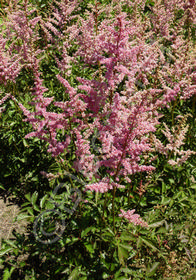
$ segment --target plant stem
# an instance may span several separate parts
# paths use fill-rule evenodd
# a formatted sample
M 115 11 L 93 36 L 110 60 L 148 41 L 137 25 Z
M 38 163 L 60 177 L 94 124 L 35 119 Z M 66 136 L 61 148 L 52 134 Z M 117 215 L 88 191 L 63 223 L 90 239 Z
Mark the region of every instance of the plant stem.
M 113 189 L 112 205 L 112 209 L 113 221 L 113 230 L 115 234 L 115 212 L 114 205 L 115 197 L 116 189 L 116 185 Z

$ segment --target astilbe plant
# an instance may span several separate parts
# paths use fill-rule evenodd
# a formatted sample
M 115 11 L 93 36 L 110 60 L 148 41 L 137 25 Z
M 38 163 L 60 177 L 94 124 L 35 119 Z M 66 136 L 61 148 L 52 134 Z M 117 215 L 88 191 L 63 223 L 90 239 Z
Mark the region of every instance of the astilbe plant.
M 81 85 L 76 89 L 70 86 L 68 81 L 59 76 L 57 77 L 66 88 L 69 95 L 69 100 L 64 102 L 54 102 L 54 105 L 62 109 L 62 113 L 47 112 L 47 106 L 52 102 L 52 98 L 44 98 L 43 94 L 46 89 L 41 85 L 41 81 L 38 74 L 35 77 L 35 85 L 34 90 L 35 98 L 35 112 L 31 113 L 27 111 L 20 105 L 29 122 L 33 124 L 34 131 L 26 137 L 35 136 L 50 143 L 48 151 L 54 156 L 62 155 L 65 149 L 68 154 L 70 149 L 66 149 L 70 143 L 75 146 L 76 161 L 72 164 L 77 171 L 82 171 L 83 175 L 90 180 L 95 176 L 98 181 L 96 191 L 100 191 L 103 180 L 107 180 L 109 185 L 105 190 L 113 189 L 113 196 L 115 196 L 115 192 L 118 187 L 123 187 L 116 182 L 122 181 L 123 183 L 130 182 L 129 176 L 139 172 L 150 171 L 154 170 L 154 166 L 140 165 L 140 156 L 144 153 L 149 152 L 151 148 L 149 141 L 149 132 L 155 132 L 159 117 L 157 112 L 150 100 L 151 91 L 139 91 L 134 89 L 133 80 L 137 81 L 141 78 L 148 83 L 147 77 L 147 72 L 155 67 L 157 60 L 157 55 L 152 52 L 153 48 L 149 50 L 145 50 L 145 42 L 136 47 L 136 42 L 129 41 L 130 34 L 134 33 L 134 28 L 128 26 L 125 13 L 121 13 L 113 22 L 105 20 L 98 29 L 96 45 L 99 45 L 99 50 L 92 52 L 88 49 L 89 53 L 84 54 L 82 38 L 77 38 L 81 44 L 77 54 L 84 55 L 87 63 L 99 63 L 101 71 L 106 73 L 98 74 L 98 79 L 88 80 L 77 78 Z M 99 132 L 98 138 L 101 144 L 98 160 L 95 161 L 95 156 L 90 149 L 90 138 L 93 134 L 96 127 Z M 62 129 L 68 132 L 67 140 L 62 142 L 57 140 L 57 130 Z M 117 86 L 122 82 L 126 75 L 127 79 L 123 92 L 118 92 Z M 105 167 L 106 174 L 109 174 L 104 178 L 100 178 L 98 167 L 102 168 Z M 83 23 L 82 27 L 86 33 L 89 31 L 85 28 Z M 87 94 L 77 92 L 80 90 L 87 92 Z M 107 53 L 108 58 L 104 57 L 103 52 Z M 140 54 L 141 60 L 136 59 Z M 44 118 L 40 120 L 40 116 Z M 146 57 L 143 61 L 143 56 Z M 141 52 L 144 53 L 142 57 Z
M 38 52 L 27 51 L 26 39 L 33 40 L 32 29 L 27 29 L 28 34 L 21 33 L 23 38 L 23 43 L 19 50 L 20 56 L 27 61 L 32 62 L 35 85 L 33 89 L 35 112 L 30 112 L 20 105 L 29 122 L 33 125 L 34 131 L 25 137 L 37 137 L 49 143 L 49 150 L 55 158 L 61 155 L 62 161 L 64 152 L 70 153 L 70 145 L 74 145 L 76 160 L 72 163 L 75 170 L 83 174 L 90 181 L 95 177 L 97 181 L 95 185 L 87 184 L 87 189 L 104 192 L 112 188 L 114 197 L 119 182 L 131 182 L 129 176 L 139 172 L 154 170 L 154 167 L 140 164 L 142 154 L 152 151 L 149 135 L 157 130 L 159 116 L 157 109 L 169 104 L 180 94 L 182 87 L 187 86 L 181 98 L 190 97 L 194 92 L 195 87 L 192 83 L 195 74 L 192 62 L 192 56 L 188 57 L 185 47 L 186 40 L 180 39 L 169 35 L 167 31 L 162 31 L 161 36 L 172 42 L 171 49 L 175 49 L 176 44 L 180 44 L 183 55 L 180 59 L 175 52 L 177 62 L 167 61 L 161 50 L 162 42 L 157 41 L 149 45 L 146 41 L 151 37 L 151 32 L 141 35 L 139 25 L 127 19 L 127 14 L 121 11 L 120 4 L 115 7 L 116 18 L 111 18 L 109 13 L 107 18 L 99 23 L 98 19 L 102 12 L 96 4 L 92 11 L 86 13 L 86 19 L 79 16 L 77 22 L 68 27 L 60 33 L 61 28 L 66 28 L 67 18 L 74 9 L 75 2 L 66 10 L 62 1 L 59 12 L 55 8 L 54 12 L 46 23 L 42 21 L 42 28 L 50 30 L 50 33 L 46 32 L 47 37 L 53 44 L 56 36 L 58 42 L 62 38 L 63 44 L 62 60 L 57 62 L 63 75 L 68 75 L 66 71 L 70 66 L 65 64 L 70 62 L 68 54 L 66 39 L 70 42 L 74 39 L 78 45 L 77 51 L 73 55 L 75 63 L 79 56 L 87 67 L 94 65 L 97 69 L 92 80 L 88 80 L 81 77 L 76 78 L 80 84 L 75 88 L 71 87 L 67 80 L 60 75 L 56 76 L 66 89 L 69 97 L 65 102 L 54 102 L 55 106 L 61 109 L 62 113 L 50 112 L 46 109 L 54 99 L 44 97 L 44 92 L 48 90 L 42 85 L 39 70 L 39 62 L 35 56 Z M 167 27 L 174 21 L 174 9 L 170 5 L 160 6 L 166 11 L 161 14 L 156 5 L 153 8 L 154 16 L 150 19 L 154 27 L 153 31 L 158 34 L 156 30 L 165 18 L 171 17 Z M 99 157 L 94 155 L 91 148 L 90 140 L 96 129 L 98 129 L 98 138 L 100 142 Z M 59 141 L 57 131 L 62 130 L 67 132 L 65 141 Z M 107 176 L 103 179 L 99 174 L 99 168 L 105 168 Z M 35 24 L 41 19 L 37 17 L 31 20 Z M 106 179 L 108 187 L 102 188 Z M 154 21 L 155 14 L 161 21 Z M 12 19 L 18 21 L 18 13 Z M 175 81 L 171 78 L 175 73 Z M 181 26 L 177 32 L 182 32 Z M 146 28 L 149 24 L 149 20 L 147 20 Z M 193 74 L 187 75 L 192 70 Z M 185 69 L 183 62 L 187 65 Z M 170 14 L 167 9 L 171 9 Z
M 183 99 L 187 99 L 195 95 L 195 50 L 190 40 L 191 30 L 195 23 L 194 11 L 186 1 L 174 1 L 159 1 L 149 8 L 152 12 L 144 13 L 145 5 L 144 1 L 113 1 L 106 10 L 100 7 L 97 2 L 94 6 L 90 6 L 84 16 L 77 15 L 72 16 L 72 12 L 79 11 L 79 1 L 55 1 L 54 9 L 46 20 L 40 16 L 24 2 L 23 10 L 17 10 L 8 15 L 7 30 L 4 34 L 9 37 L 10 43 L 2 35 L 0 42 L 2 47 L 8 44 L 8 51 L 0 50 L 0 55 L 3 62 L 0 67 L 0 82 L 4 84 L 7 80 L 14 81 L 23 67 L 30 68 L 34 85 L 32 91 L 33 100 L 30 104 L 35 110 L 27 110 L 23 104 L 19 104 L 28 122 L 32 124 L 33 131 L 28 134 L 25 138 L 36 137 L 48 143 L 48 151 L 61 165 L 63 172 L 57 175 L 62 176 L 68 173 L 73 173 L 86 180 L 82 191 L 87 197 L 91 197 L 91 192 L 102 193 L 106 203 L 106 195 L 110 194 L 112 212 L 112 227 L 116 231 L 116 219 L 119 215 L 135 225 L 149 227 L 138 214 L 134 214 L 136 209 L 128 210 L 130 203 L 125 203 L 122 208 L 115 199 L 119 193 L 126 197 L 130 194 L 127 190 L 130 186 L 135 175 L 149 173 L 155 170 L 153 162 L 154 152 L 159 152 L 169 156 L 169 164 L 174 165 L 184 163 L 193 152 L 180 150 L 184 140 L 188 127 L 183 124 L 171 129 L 164 123 L 166 129 L 162 131 L 170 143 L 165 145 L 154 136 L 162 116 L 160 112 L 165 106 L 172 109 L 173 103 Z M 45 51 L 53 49 L 53 57 L 58 69 L 57 79 L 64 88 L 66 100 L 55 100 L 54 96 L 50 97 L 45 96 L 48 89 L 45 83 L 41 68 Z M 69 80 L 76 63 L 91 73 L 88 77 L 82 75 L 77 77 L 74 86 Z M 45 35 L 45 45 L 43 49 L 38 47 L 40 38 L 39 33 L 40 29 Z M 124 4 L 132 8 L 133 16 L 124 12 Z M 145 191 L 140 180 L 139 192 L 142 196 Z M 176 13 L 181 8 L 182 16 L 178 19 Z M 49 178 L 56 178 L 55 174 L 45 174 Z M 0 105 L 7 100 L 8 95 L 0 101 Z M 96 144 L 91 145 L 96 133 Z M 104 222 L 104 211 L 107 212 L 104 205 L 102 218 Z M 188 27 L 188 36 L 184 33 Z M 182 157 L 176 159 L 177 154 Z
M 37 60 L 42 50 L 36 48 L 36 43 L 39 39 L 38 29 L 37 29 L 40 18 L 39 16 L 34 16 L 36 15 L 36 11 L 26 0 L 20 4 L 22 5 L 17 5 L 11 10 L 7 7 L 7 15 L 4 23 L 5 27 L 3 32 L 1 41 L 4 46 L 3 50 L 4 50 L 5 55 L 9 55 L 14 64 L 10 65 L 10 67 L 14 67 L 15 64 L 18 63 L 17 71 L 15 70 L 16 73 L 13 80 L 17 77 L 22 67 L 30 68 L 33 67 L 34 61 Z M 9 71 L 10 74 L 13 71 Z

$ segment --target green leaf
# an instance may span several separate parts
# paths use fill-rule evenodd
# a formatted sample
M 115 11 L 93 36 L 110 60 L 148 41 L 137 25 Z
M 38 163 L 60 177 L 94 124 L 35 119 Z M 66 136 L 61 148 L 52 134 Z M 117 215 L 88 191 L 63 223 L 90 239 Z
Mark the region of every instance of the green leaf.
M 79 278 L 79 272 L 78 268 L 75 268 L 70 275 L 68 279 L 69 280 L 78 280 Z
M 157 232 L 158 233 L 166 233 L 167 231 L 168 230 L 164 227 L 160 227 Z
M 26 202 L 22 204 L 21 207 L 23 208 L 31 203 L 27 202 Z
M 155 228 L 161 226 L 164 222 L 166 220 L 161 220 L 163 221 L 159 221 L 149 225 L 149 228 Z
M 92 226 L 87 228 L 81 232 L 81 238 L 82 238 L 87 235 L 90 230 L 91 232 L 91 230 L 93 227 Z
M 2 185 L 1 186 L 0 184 L 0 189 L 6 190 L 5 189 Z
M 124 259 L 127 259 L 128 257 L 128 250 L 125 248 L 120 244 L 118 244 L 118 257 L 120 264 L 124 266 L 125 264 Z
M 9 272 L 8 268 L 6 268 L 6 270 L 4 272 L 3 276 L 3 280 L 7 280 L 10 279 L 11 275 L 15 268 L 15 267 L 12 266 Z
M 25 147 L 29 147 L 28 143 L 26 139 L 23 139 L 23 144 Z
M 119 244 L 119 246 L 127 250 L 128 251 L 130 251 L 134 248 L 132 246 L 125 244 Z
M 131 275 L 132 274 L 132 270 L 128 268 L 121 268 L 120 271 Z
M 0 250 L 0 256 L 2 256 L 13 250 L 13 248 L 6 248 L 8 249 L 4 249 Z
M 31 198 L 31 202 L 33 206 L 34 206 L 37 200 L 38 196 L 38 192 L 36 191 L 35 191 L 32 196 Z
M 154 262 L 156 263 L 152 263 L 154 264 L 149 268 L 146 270 L 146 276 L 149 277 L 154 275 L 159 265 L 159 262 Z
M 190 186 L 190 188 L 195 189 L 196 189 L 196 184 L 194 184 Z
M 92 244 L 84 243 L 85 246 L 88 252 L 93 253 L 94 253 L 94 249 Z
M 31 198 L 31 202 L 33 206 L 34 209 L 39 212 L 40 210 L 38 206 L 37 207 L 36 202 L 38 197 L 38 193 L 39 192 L 35 191 L 32 196 Z
M 136 241 L 136 239 L 135 235 L 131 233 L 123 232 L 120 237 L 121 240 L 128 241 Z
M 8 240 L 4 240 L 5 243 L 13 247 L 13 248 L 17 248 L 16 243 L 15 245 L 14 241 Z
M 34 216 L 34 213 L 32 208 L 30 207 L 27 208 L 28 213 L 32 216 Z
M 29 193 L 25 195 L 25 197 L 30 203 L 31 201 L 31 194 Z
M 174 184 L 175 184 L 175 180 L 171 178 L 169 178 L 169 181 L 171 185 Z
M 3 276 L 3 280 L 8 280 L 10 277 L 10 273 L 8 268 L 7 267 L 4 271 Z
M 43 197 L 42 198 L 40 201 L 40 205 L 41 209 L 43 208 L 45 203 L 48 198 L 48 194 L 47 194 Z
M 171 199 L 166 197 L 162 197 L 162 199 L 161 204 L 166 205 L 170 203 Z
M 19 221 L 30 218 L 32 217 L 27 214 L 23 213 L 22 213 L 20 214 L 16 217 L 17 222 L 18 221 Z
M 167 189 L 166 185 L 163 181 L 162 183 L 162 193 L 165 193 Z
M 105 229 L 113 236 L 115 236 L 114 232 L 109 228 Z
M 159 251 L 159 249 L 157 249 L 153 243 L 152 242 L 152 241 L 146 238 L 140 236 L 139 239 L 149 247 L 156 251 Z
M 169 205 L 171 208 L 174 203 L 174 200 L 172 198 L 169 204 Z

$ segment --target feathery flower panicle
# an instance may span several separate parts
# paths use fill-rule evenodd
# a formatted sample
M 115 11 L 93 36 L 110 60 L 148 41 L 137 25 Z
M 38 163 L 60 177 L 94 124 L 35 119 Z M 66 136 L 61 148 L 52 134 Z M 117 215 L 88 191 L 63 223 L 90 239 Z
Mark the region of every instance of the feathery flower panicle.
M 100 182 L 92 184 L 86 185 L 85 190 L 86 192 L 87 190 L 103 193 L 108 192 L 108 191 L 113 189 L 114 187 L 117 188 L 126 188 L 122 185 L 117 184 L 119 183 L 110 182 L 109 178 L 103 178 Z
M 167 158 L 171 151 L 175 159 L 169 159 L 168 162 L 171 165 L 177 165 L 179 166 L 185 162 L 190 156 L 196 154 L 196 152 L 188 150 L 187 151 L 183 150 L 182 151 L 182 147 L 185 143 L 184 142 L 189 125 L 186 125 L 186 121 L 188 117 L 188 115 L 184 115 L 186 116 L 178 116 L 178 120 L 180 117 L 181 119 L 178 124 L 170 130 L 166 124 L 164 122 L 163 124 L 165 128 L 166 129 L 161 131 L 165 136 L 167 139 L 169 143 L 165 145 L 158 140 L 154 134 L 152 137 L 152 141 L 154 142 L 155 148 L 157 151 L 161 153 L 166 155 Z M 181 157 L 176 157 L 179 156 Z
M 5 47 L 8 39 L 3 38 L 3 36 L 4 35 L 0 34 L 0 83 L 2 83 L 5 85 L 6 85 L 8 80 L 15 82 L 15 79 L 18 75 L 21 69 L 20 61 L 20 57 L 17 55 L 16 54 L 12 56 L 7 52 L 5 51 Z
M 10 94 L 6 94 L 0 101 L 0 106 L 12 95 Z
M 1 99 L 0 100 L 0 106 L 3 105 L 8 98 L 12 97 L 11 94 L 7 94 Z M 0 113 L 2 113 L 5 109 L 5 107 L 0 107 Z
M 148 227 L 148 224 L 144 221 L 142 219 L 139 214 L 133 214 L 135 213 L 135 209 L 131 210 L 128 210 L 127 212 L 122 209 L 120 210 L 121 212 L 121 214 L 119 214 L 119 217 L 122 217 L 128 220 L 130 222 L 128 223 L 133 223 L 135 225 L 139 225 L 143 227 Z

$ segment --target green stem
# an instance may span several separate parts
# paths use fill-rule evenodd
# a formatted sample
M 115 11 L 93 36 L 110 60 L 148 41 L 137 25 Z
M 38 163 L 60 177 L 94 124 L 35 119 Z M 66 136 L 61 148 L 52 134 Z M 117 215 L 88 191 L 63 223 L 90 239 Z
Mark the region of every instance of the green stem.
M 106 191 L 105 196 L 104 203 L 103 210 L 101 218 L 101 220 L 105 222 L 105 220 L 104 215 L 107 203 L 107 193 Z
M 178 103 L 177 99 L 176 99 L 173 106 L 172 107 L 172 126 L 174 126 L 174 110 Z
M 112 205 L 112 209 L 113 221 L 113 230 L 115 234 L 115 210 L 114 205 L 115 197 L 116 189 L 116 185 L 113 189 Z
M 195 113 L 196 111 L 195 109 L 196 105 L 195 107 L 196 103 L 196 95 L 194 95 L 193 99 L 192 110 L 192 114 L 194 119 L 195 117 Z
M 128 206 L 130 206 L 130 197 L 131 189 L 131 185 L 129 185 L 128 190 Z

